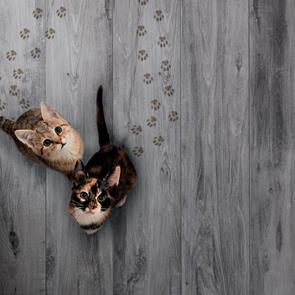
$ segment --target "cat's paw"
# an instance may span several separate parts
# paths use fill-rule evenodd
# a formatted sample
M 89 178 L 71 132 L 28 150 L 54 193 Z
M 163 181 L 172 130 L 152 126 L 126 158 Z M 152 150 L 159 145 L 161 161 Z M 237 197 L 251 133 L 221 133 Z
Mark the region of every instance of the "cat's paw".
M 143 61 L 147 60 L 148 56 L 148 54 L 146 50 L 142 49 L 143 50 L 139 50 L 138 53 L 138 58 L 139 60 Z
M 135 156 L 140 157 L 144 152 L 144 151 L 143 147 L 137 147 L 139 146 L 135 147 L 134 147 L 132 151 Z
M 141 37 L 142 36 L 144 36 L 147 32 L 147 31 L 144 25 L 138 25 L 137 30 L 137 35 Z
M 166 47 L 168 45 L 168 41 L 166 36 L 160 36 L 158 41 L 157 43 L 162 49 L 162 47 Z
M 10 61 L 12 61 L 16 59 L 17 53 L 15 50 L 11 50 L 7 52 L 6 53 L 6 58 Z
M 24 39 L 24 40 L 29 38 L 30 36 L 30 30 L 26 28 L 24 28 L 24 29 L 19 32 L 21 33 L 19 33 L 21 38 Z
M 170 61 L 166 60 L 163 60 L 161 63 L 160 69 L 161 67 L 161 71 L 166 72 L 170 70 L 171 69 L 171 65 Z
M 21 79 L 23 75 L 23 70 L 19 68 L 18 69 L 14 69 L 13 72 L 13 77 L 16 79 Z
M 139 135 L 142 131 L 142 127 L 139 125 L 133 125 L 131 129 L 131 132 L 135 135 Z
M 172 86 L 173 85 L 168 85 L 164 87 L 164 94 L 170 97 L 171 96 L 174 94 L 174 90 Z
M 6 109 L 6 104 L 7 106 L 6 102 L 1 99 L 0 100 L 0 111 L 2 111 Z
M 143 82 L 148 85 L 149 84 L 151 84 L 153 80 L 153 78 L 151 74 L 149 73 L 145 73 L 147 74 L 144 74 Z
M 38 19 L 42 17 L 43 11 L 41 8 L 36 8 L 32 13 L 35 18 Z
M 153 144 L 157 146 L 161 146 L 164 141 L 164 138 L 161 136 L 156 136 L 158 137 L 154 137 L 153 142 Z
M 145 5 L 150 1 L 148 0 L 138 0 L 139 4 L 141 5 Z
M 154 19 L 156 19 L 156 21 L 162 21 L 164 19 L 164 15 L 162 11 L 163 10 L 156 10 L 154 15 Z
M 148 127 L 152 127 L 156 126 L 157 119 L 155 118 L 157 117 L 152 116 L 146 120 L 146 121 Z
M 66 15 L 66 8 L 62 6 L 58 9 L 57 9 L 56 13 L 58 17 L 59 16 L 61 18 L 65 17 Z
M 18 101 L 18 102 L 22 109 L 26 110 L 30 108 L 30 104 L 29 100 L 23 99 L 23 98 Z
M 19 90 L 17 86 L 18 85 L 11 85 L 9 91 L 9 93 L 13 96 L 18 96 L 19 92 Z
M 35 59 L 36 59 L 40 58 L 41 52 L 42 51 L 38 48 L 35 48 L 31 50 L 31 56 Z
M 52 28 L 49 28 L 49 29 L 45 31 L 45 37 L 48 39 L 53 39 L 55 36 L 56 31 Z
M 151 101 L 151 108 L 154 110 L 159 110 L 160 106 L 161 108 L 161 103 L 156 99 L 155 99 Z
M 175 111 L 171 111 L 168 116 L 169 121 L 173 122 L 177 121 L 179 117 L 178 118 L 178 113 Z

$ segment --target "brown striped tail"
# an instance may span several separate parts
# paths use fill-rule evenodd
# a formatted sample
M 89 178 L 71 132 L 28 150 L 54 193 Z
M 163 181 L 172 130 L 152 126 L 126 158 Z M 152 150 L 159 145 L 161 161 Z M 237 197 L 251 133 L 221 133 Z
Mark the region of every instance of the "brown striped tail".
M 14 128 L 13 128 L 15 123 L 14 121 L 6 118 L 2 116 L 0 116 L 0 129 L 7 133 L 8 134 L 12 136 L 13 136 L 14 132 Z

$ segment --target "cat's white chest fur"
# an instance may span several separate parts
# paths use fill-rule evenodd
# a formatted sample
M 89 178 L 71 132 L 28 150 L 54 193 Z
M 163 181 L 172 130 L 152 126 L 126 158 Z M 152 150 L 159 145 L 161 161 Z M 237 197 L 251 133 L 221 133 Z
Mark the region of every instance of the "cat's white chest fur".
M 90 212 L 86 212 L 80 209 L 76 209 L 73 213 L 73 215 L 77 222 L 81 225 L 99 224 L 103 222 L 105 220 L 109 213 L 109 210 L 103 211 L 100 210 L 100 208 L 97 208 L 90 213 Z

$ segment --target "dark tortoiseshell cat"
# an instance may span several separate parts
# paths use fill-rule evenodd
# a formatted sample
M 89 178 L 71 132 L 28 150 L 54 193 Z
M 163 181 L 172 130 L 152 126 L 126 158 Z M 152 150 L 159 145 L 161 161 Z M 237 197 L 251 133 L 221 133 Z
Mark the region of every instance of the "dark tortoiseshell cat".
M 85 168 L 81 160 L 77 162 L 74 172 L 74 182 L 71 199 L 69 206 L 69 212 L 86 232 L 88 234 L 95 234 L 110 214 L 113 208 L 122 206 L 125 202 L 127 197 L 127 193 L 131 191 L 135 185 L 136 181 L 136 171 L 128 156 L 126 151 L 121 147 L 110 144 L 110 142 L 104 116 L 102 100 L 102 87 L 100 87 L 97 96 L 97 125 L 99 137 L 100 150 L 89 160 Z

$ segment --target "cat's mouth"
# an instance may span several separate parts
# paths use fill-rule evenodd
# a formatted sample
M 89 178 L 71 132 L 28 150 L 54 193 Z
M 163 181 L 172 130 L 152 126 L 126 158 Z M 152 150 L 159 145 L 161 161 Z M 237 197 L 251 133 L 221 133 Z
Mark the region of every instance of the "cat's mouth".
M 62 150 L 67 143 L 61 143 L 61 150 Z

